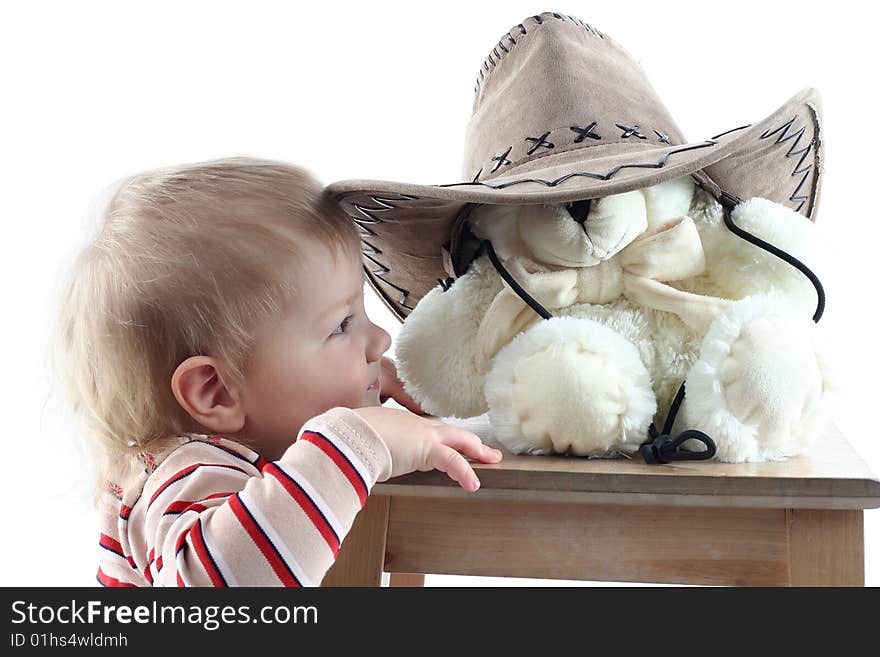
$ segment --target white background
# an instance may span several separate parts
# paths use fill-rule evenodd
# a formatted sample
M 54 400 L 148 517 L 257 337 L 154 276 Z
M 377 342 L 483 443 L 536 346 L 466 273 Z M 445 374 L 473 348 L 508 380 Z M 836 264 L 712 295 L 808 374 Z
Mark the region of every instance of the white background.
M 577 16 L 618 40 L 637 59 L 691 141 L 764 118 L 805 85 L 818 87 L 824 99 L 825 174 L 817 228 L 827 256 L 817 270 L 829 294 L 824 324 L 832 331 L 847 389 L 836 421 L 875 473 L 880 472 L 880 446 L 876 441 L 878 364 L 875 318 L 878 225 L 877 192 L 878 93 L 875 67 L 880 58 L 875 24 L 845 2 L 826 3 L 823 9 L 807 10 L 803 2 L 560 2 L 555 6 L 508 0 L 501 2 L 380 3 L 152 2 L 6 3 L 0 13 L 0 138 L 2 194 L 3 376 L 0 380 L 4 427 L 4 537 L 0 585 L 95 585 L 97 532 L 90 508 L 92 474 L 78 424 L 69 416 L 49 358 L 49 342 L 61 283 L 74 254 L 95 228 L 92 209 L 107 186 L 119 178 L 151 167 L 232 155 L 248 155 L 282 159 L 308 166 L 325 183 L 344 178 L 374 178 L 433 184 L 458 181 L 463 141 L 477 69 L 503 32 L 530 15 L 548 9 Z M 880 511 L 865 513 L 866 583 L 880 585 Z M 433 576 L 427 584 L 533 584 L 537 581 Z M 395 336 L 399 326 L 380 301 L 369 293 L 368 312 Z

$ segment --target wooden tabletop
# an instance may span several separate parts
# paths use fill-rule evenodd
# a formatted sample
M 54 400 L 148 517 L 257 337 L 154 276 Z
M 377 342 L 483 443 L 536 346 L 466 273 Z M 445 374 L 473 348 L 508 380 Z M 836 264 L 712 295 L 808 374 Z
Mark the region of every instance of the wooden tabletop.
M 833 509 L 864 509 L 880 507 L 880 482 L 835 426 L 829 426 L 814 443 L 809 453 L 780 462 L 729 464 L 713 461 L 680 462 L 662 465 L 647 465 L 638 454 L 631 458 L 597 459 L 557 456 L 515 456 L 506 451 L 502 462 L 494 465 L 474 464 L 482 485 L 477 493 L 467 493 L 440 471 L 418 472 L 396 478 L 375 486 L 373 492 L 381 495 L 427 497 L 472 497 L 476 499 L 494 499 L 614 504 L 759 507 Z M 443 418 L 445 422 L 465 427 L 478 435 L 488 444 L 502 448 L 492 435 L 487 415 L 466 420 Z

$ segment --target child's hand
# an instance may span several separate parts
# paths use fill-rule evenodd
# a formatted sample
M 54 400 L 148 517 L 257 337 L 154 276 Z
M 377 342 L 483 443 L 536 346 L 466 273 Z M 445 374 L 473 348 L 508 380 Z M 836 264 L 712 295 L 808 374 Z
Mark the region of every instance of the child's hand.
M 392 460 L 391 478 L 415 471 L 441 470 L 467 490 L 476 491 L 481 485 L 471 465 L 462 454 L 486 463 L 498 463 L 503 457 L 500 451 L 482 443 L 478 436 L 462 428 L 447 424 L 435 418 L 418 416 L 406 410 L 380 407 L 366 407 L 353 410 L 374 428 L 388 447 Z
M 392 398 L 402 406 L 417 414 L 425 414 L 425 412 L 420 406 L 404 389 L 402 382 L 399 380 L 395 363 L 389 358 L 382 356 L 380 362 L 380 372 L 379 376 L 380 384 L 380 403 L 384 403 L 387 399 Z

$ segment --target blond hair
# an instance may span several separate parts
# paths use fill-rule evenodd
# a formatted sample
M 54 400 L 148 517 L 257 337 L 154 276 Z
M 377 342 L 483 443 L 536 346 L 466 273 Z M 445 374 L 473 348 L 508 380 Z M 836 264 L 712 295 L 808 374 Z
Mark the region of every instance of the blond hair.
M 157 170 L 132 177 L 121 186 L 104 211 L 98 234 L 77 257 L 62 303 L 58 333 L 61 361 L 75 413 L 83 413 L 87 431 L 97 445 L 99 482 L 124 480 L 143 452 L 162 451 L 175 436 L 195 431 L 195 423 L 173 397 L 170 382 L 176 367 L 189 356 L 206 355 L 221 359 L 230 382 L 242 382 L 254 344 L 254 335 L 261 323 L 280 313 L 295 292 L 296 265 L 316 243 L 325 246 L 334 257 L 357 252 L 357 229 L 326 196 L 321 186 L 306 170 L 282 163 L 250 158 L 231 158 Z

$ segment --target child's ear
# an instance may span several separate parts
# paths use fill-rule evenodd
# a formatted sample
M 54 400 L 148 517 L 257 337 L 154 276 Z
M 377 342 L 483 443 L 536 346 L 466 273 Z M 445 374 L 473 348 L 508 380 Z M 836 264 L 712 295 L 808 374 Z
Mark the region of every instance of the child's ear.
M 178 402 L 197 423 L 213 432 L 220 433 L 234 433 L 241 430 L 245 423 L 245 414 L 236 389 L 228 386 L 223 379 L 219 362 L 214 358 L 203 356 L 196 356 L 185 359 L 175 370 L 171 383 L 173 393 Z

